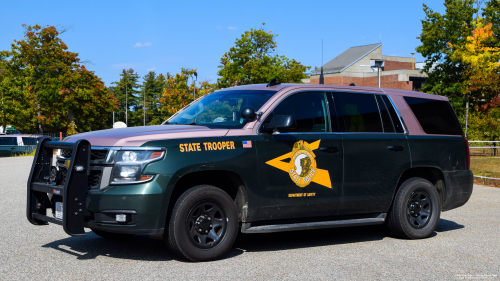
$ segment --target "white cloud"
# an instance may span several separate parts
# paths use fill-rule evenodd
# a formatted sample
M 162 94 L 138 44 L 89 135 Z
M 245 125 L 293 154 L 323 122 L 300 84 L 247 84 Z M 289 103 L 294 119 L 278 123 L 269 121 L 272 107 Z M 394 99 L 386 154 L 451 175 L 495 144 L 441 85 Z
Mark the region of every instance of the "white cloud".
M 231 30 L 237 30 L 238 28 L 233 26 L 229 26 L 228 29 Z
M 137 42 L 134 47 L 148 47 L 152 45 L 152 43 L 148 42 L 143 43 Z
M 156 67 L 152 67 L 152 68 L 147 69 L 148 72 L 153 71 L 157 70 L 156 69 Z
M 216 28 L 216 29 L 220 29 L 222 26 L 221 25 L 217 25 Z

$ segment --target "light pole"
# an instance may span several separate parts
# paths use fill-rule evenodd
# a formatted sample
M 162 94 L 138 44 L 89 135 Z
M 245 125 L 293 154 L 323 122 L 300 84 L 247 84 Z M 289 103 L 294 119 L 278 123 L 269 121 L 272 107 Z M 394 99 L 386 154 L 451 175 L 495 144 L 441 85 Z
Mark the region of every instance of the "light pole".
M 144 126 L 146 126 L 146 96 L 145 89 L 146 85 L 144 85 L 144 91 L 143 89 L 144 95 L 144 102 L 143 106 L 144 116 Z
M 126 124 L 128 128 L 128 94 L 127 96 L 128 85 L 126 85 Z

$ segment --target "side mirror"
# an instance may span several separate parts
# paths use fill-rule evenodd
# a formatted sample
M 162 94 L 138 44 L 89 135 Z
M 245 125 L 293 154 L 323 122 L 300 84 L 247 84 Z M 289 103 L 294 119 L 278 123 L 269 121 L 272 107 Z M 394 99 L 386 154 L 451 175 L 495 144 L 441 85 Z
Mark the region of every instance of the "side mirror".
M 252 107 L 244 107 L 240 112 L 241 117 L 242 117 L 250 121 L 253 121 L 256 117 L 257 115 L 255 109 Z
M 295 117 L 291 115 L 277 115 L 275 116 L 274 116 L 270 123 L 266 124 L 264 127 L 265 130 L 273 130 L 273 134 L 279 134 L 280 130 L 284 131 L 289 130 L 296 129 L 297 125 L 297 123 Z

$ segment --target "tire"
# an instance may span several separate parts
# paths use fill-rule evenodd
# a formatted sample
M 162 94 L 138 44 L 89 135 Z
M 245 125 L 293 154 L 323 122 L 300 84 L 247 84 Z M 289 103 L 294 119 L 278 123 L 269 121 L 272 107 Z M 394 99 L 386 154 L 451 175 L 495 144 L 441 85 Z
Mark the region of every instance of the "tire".
M 419 177 L 415 177 L 407 180 L 402 184 L 396 195 L 387 220 L 387 224 L 390 231 L 395 235 L 402 238 L 411 239 L 420 239 L 429 237 L 435 230 L 440 220 L 441 206 L 441 201 L 438 193 L 433 184 L 427 180 Z
M 91 229 L 95 234 L 103 238 L 114 240 L 119 240 L 128 239 L 134 236 L 134 234 L 115 233 L 99 230 L 95 229 Z
M 200 262 L 219 259 L 225 255 L 231 248 L 236 238 L 238 230 L 239 224 L 236 208 L 230 196 L 222 190 L 214 186 L 208 185 L 200 185 L 192 188 L 183 193 L 175 204 L 169 220 L 168 229 L 164 238 L 167 244 L 172 251 L 180 256 L 192 261 Z

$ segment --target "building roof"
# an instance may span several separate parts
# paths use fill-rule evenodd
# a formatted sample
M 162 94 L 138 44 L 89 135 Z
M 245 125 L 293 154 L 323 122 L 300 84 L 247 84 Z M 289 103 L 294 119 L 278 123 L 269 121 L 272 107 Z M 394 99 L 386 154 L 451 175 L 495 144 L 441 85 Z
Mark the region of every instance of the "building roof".
M 372 44 L 370 45 L 366 45 L 362 46 L 352 47 L 348 49 L 330 61 L 323 65 L 323 73 L 334 73 L 341 72 L 373 51 L 378 48 L 382 46 L 382 44 Z M 320 74 L 320 69 L 311 72 L 311 75 L 316 75 Z

